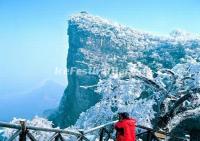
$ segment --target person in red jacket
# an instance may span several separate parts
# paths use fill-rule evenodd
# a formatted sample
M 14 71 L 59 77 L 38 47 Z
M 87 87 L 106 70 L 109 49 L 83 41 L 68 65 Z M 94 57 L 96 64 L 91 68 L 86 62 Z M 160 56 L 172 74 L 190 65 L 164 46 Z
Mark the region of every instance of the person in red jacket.
M 136 120 L 132 118 L 130 118 L 128 113 L 125 112 L 117 114 L 119 115 L 119 121 L 115 124 L 115 128 L 117 132 L 116 133 L 116 141 L 136 141 Z

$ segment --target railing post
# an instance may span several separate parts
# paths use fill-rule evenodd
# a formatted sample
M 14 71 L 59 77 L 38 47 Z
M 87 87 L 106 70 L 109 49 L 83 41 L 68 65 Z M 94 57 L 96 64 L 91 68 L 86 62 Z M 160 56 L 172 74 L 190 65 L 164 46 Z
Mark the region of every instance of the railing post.
M 55 138 L 55 141 L 59 141 L 59 137 L 58 134 Z
M 79 141 L 83 141 L 83 136 L 84 132 L 82 130 L 78 131 L 81 133 L 81 137 L 80 137 Z
M 19 136 L 19 141 L 26 141 L 26 133 L 27 135 L 26 125 L 25 121 L 20 121 L 21 128 L 21 132 Z
M 99 130 L 101 131 L 100 132 L 99 141 L 103 141 L 104 131 L 106 129 L 103 128 Z
M 152 135 L 151 131 L 148 131 L 147 134 L 147 141 L 151 141 L 152 139 Z

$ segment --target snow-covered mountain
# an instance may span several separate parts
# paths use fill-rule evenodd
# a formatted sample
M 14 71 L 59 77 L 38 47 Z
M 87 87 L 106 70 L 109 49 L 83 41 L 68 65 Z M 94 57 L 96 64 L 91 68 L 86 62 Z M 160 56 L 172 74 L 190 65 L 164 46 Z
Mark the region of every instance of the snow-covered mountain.
M 175 114 L 179 114 L 188 110 L 197 108 L 200 104 L 195 104 L 194 99 L 199 102 L 199 95 L 198 91 L 193 91 L 194 95 L 188 95 L 194 98 L 187 101 L 188 103 L 178 101 L 185 94 L 180 92 L 198 89 L 200 77 L 198 73 L 200 58 L 200 36 L 180 31 L 173 31 L 167 36 L 160 36 L 132 29 L 99 17 L 91 15 L 85 12 L 71 16 L 69 20 L 68 30 L 69 40 L 69 46 L 67 62 L 68 74 L 68 85 L 63 96 L 58 109 L 55 113 L 51 115 L 49 119 L 54 121 L 55 124 L 61 127 L 66 127 L 76 123 L 76 127 L 87 128 L 113 120 L 119 111 L 127 111 L 133 116 L 137 118 L 138 123 L 148 126 L 154 126 L 159 128 L 162 124 L 155 124 L 160 116 L 166 118 L 169 113 L 172 119 Z M 170 110 L 174 106 L 176 111 Z M 183 109 L 176 109 L 177 107 L 181 107 Z M 184 105 L 179 106 L 179 102 Z M 184 107 L 185 104 L 189 106 Z
M 48 80 L 44 82 L 39 87 L 32 90 L 31 91 L 24 94 L 12 95 L 5 95 L 1 97 L 0 98 L 1 103 L 0 106 L 1 116 L 0 114 L 0 119 L 4 121 L 8 121 L 15 117 L 30 119 L 32 119 L 35 115 L 44 116 L 48 116 L 44 114 L 49 114 L 48 111 L 50 112 L 50 109 L 55 109 L 59 104 L 59 102 L 64 91 L 64 86 L 53 81 L 49 80 Z M 47 111 L 46 112 L 46 113 L 43 112 Z

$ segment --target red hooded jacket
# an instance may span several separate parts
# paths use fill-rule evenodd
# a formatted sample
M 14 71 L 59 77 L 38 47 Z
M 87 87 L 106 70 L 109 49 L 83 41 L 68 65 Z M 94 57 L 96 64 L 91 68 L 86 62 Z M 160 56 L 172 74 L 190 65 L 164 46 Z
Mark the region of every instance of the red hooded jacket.
M 136 130 L 135 132 L 136 126 L 135 128 L 136 124 L 136 120 L 134 119 L 128 118 L 130 119 L 124 119 L 120 121 L 115 124 L 115 128 L 117 131 L 117 141 L 136 141 Z

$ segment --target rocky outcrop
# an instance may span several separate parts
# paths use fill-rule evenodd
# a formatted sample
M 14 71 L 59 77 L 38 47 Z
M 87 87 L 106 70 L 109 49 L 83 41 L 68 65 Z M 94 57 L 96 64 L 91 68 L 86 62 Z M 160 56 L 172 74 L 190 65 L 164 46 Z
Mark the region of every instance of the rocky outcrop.
M 134 30 L 95 16 L 83 12 L 72 16 L 69 20 L 68 27 L 69 47 L 67 61 L 67 67 L 68 85 L 65 91 L 57 111 L 48 118 L 54 121 L 55 124 L 61 127 L 65 127 L 74 124 L 78 118 L 81 112 L 85 111 L 96 103 L 101 99 L 101 96 L 95 92 L 95 87 L 100 79 L 108 77 L 113 71 L 118 72 L 125 72 L 129 63 L 140 62 L 152 69 L 153 71 L 162 68 L 168 68 L 170 69 L 180 62 L 186 62 L 191 58 L 198 58 L 197 53 L 199 49 L 194 47 L 199 45 L 199 40 L 187 37 L 183 34 L 179 32 L 174 32 L 172 36 L 162 37 L 157 36 L 147 33 Z

